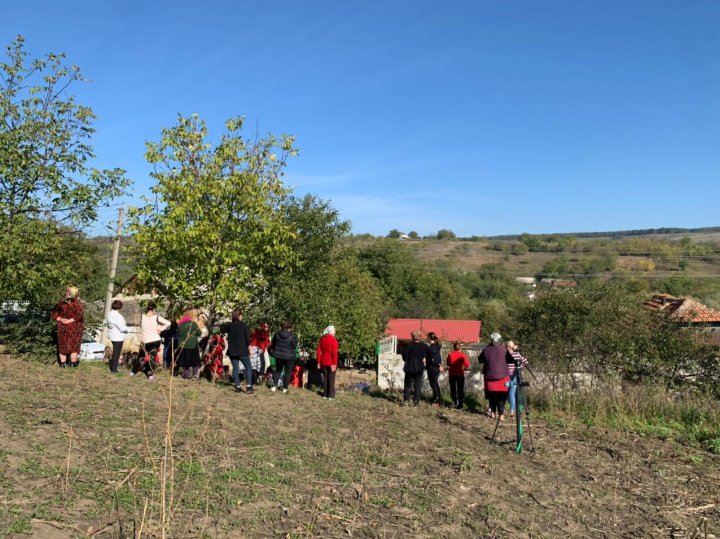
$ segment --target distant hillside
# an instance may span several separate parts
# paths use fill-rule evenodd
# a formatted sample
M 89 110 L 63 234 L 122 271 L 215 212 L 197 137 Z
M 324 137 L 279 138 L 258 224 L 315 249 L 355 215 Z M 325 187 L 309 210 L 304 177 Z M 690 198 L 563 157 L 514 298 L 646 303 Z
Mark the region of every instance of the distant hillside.
M 630 236 L 647 236 L 670 235 L 701 234 L 711 234 L 720 233 L 720 225 L 713 227 L 691 228 L 685 228 L 669 227 L 620 231 L 598 232 L 555 233 L 549 234 L 531 234 L 534 236 L 547 236 L 564 237 L 587 238 L 618 238 Z M 515 235 L 501 235 L 488 237 L 488 239 L 497 240 L 505 240 L 516 241 L 521 237 L 520 233 Z

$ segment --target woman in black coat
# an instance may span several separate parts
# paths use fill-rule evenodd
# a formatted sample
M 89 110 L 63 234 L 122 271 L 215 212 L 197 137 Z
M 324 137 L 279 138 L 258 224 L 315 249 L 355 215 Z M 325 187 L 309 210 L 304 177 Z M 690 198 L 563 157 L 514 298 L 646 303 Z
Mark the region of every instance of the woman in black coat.
M 269 352 L 276 360 L 275 367 L 273 374 L 273 385 L 270 390 L 275 392 L 278 387 L 283 388 L 283 393 L 287 393 L 289 388 L 290 380 L 295 363 L 297 346 L 297 341 L 295 336 L 292 332 L 293 326 L 291 323 L 286 323 L 281 331 L 278 332 L 273 336 Z M 282 381 L 280 378 L 282 372 Z

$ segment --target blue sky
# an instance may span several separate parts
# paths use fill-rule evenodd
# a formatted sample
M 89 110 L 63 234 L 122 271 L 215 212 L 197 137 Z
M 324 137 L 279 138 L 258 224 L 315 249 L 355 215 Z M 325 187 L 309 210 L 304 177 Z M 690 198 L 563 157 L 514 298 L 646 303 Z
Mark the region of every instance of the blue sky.
M 692 227 L 720 225 L 717 209 L 720 191 L 720 3 L 713 1 L 547 1 L 253 0 L 190 2 L 43 2 L 28 0 L 3 6 L 0 37 L 4 45 L 21 33 L 31 54 L 63 51 L 94 82 L 74 89 L 80 100 L 93 108 L 98 116 L 95 144 L 99 167 L 124 167 L 135 182 L 134 195 L 146 193 L 150 186 L 143 142 L 157 139 L 162 128 L 171 125 L 179 114 L 199 113 L 217 134 L 228 117 L 245 115 L 249 131 L 296 134 L 301 154 L 288 165 L 287 180 L 299 194 L 311 192 L 332 202 L 358 233 L 386 234 L 391 228 L 429 234 L 446 227 L 462 235 L 618 230 L 669 226 Z M 102 211 L 103 222 L 111 221 L 116 209 Z

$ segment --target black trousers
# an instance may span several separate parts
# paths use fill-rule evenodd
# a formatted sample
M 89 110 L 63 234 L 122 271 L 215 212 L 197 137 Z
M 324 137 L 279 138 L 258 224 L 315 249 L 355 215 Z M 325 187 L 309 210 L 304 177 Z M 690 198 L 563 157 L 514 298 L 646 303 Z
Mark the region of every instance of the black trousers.
M 419 373 L 405 373 L 404 386 L 404 401 L 408 401 L 412 392 L 415 404 L 419 404 L 421 397 L 421 392 L 424 372 Z
M 282 372 L 282 386 L 287 389 L 290 385 L 290 381 L 295 364 L 295 359 L 290 360 L 278 358 L 275 358 L 276 362 L 275 365 L 275 369 L 273 373 L 273 382 L 275 386 L 277 386 Z
M 335 387 L 336 371 L 333 371 L 331 367 L 323 367 L 322 369 L 324 377 L 324 397 L 331 398 L 335 398 Z
M 324 383 L 323 370 L 319 367 L 316 366 L 308 369 L 308 379 L 305 385 L 306 388 L 309 389 L 316 387 L 324 388 Z
M 462 407 L 464 402 L 464 389 L 465 375 L 455 375 L 453 376 L 449 376 L 449 382 L 452 400 L 455 406 Z
M 441 393 L 439 384 L 439 380 L 440 370 L 436 367 L 428 366 L 426 370 L 427 370 L 428 379 L 430 387 L 433 393 L 432 402 L 435 403 L 441 403 Z
M 147 377 L 153 375 L 155 366 L 158 365 L 156 359 L 156 355 L 159 350 L 161 344 L 160 340 L 143 344 L 141 348 L 139 356 L 132 366 L 132 372 L 135 374 L 141 370 Z M 148 361 L 144 361 L 148 355 Z
M 496 413 L 500 415 L 504 415 L 504 409 L 507 398 L 508 392 L 488 391 L 487 390 L 486 395 L 488 399 L 491 412 Z
M 119 359 L 121 354 L 124 341 L 112 341 L 112 345 L 113 349 L 111 358 L 109 363 L 109 367 L 111 372 L 118 372 L 118 367 Z

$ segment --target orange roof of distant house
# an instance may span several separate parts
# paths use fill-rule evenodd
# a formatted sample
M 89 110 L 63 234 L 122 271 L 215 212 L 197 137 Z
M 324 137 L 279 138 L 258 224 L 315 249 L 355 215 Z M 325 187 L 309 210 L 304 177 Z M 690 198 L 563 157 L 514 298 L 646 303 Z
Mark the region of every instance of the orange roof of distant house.
M 464 343 L 476 343 L 480 341 L 482 329 L 482 322 L 470 320 L 448 320 L 426 319 L 390 319 L 384 334 L 389 335 L 394 335 L 400 340 L 411 340 L 411 331 L 420 330 L 426 333 L 431 332 L 435 332 L 442 341 L 460 341 Z
M 681 322 L 698 324 L 713 323 L 720 323 L 720 312 L 715 310 L 689 298 L 681 298 L 666 294 L 656 294 L 644 304 L 650 308 L 670 313 L 672 317 Z

